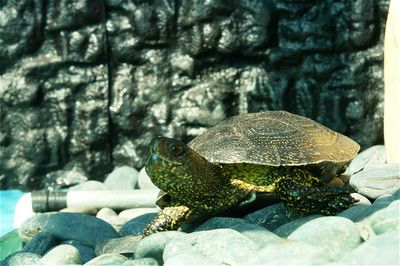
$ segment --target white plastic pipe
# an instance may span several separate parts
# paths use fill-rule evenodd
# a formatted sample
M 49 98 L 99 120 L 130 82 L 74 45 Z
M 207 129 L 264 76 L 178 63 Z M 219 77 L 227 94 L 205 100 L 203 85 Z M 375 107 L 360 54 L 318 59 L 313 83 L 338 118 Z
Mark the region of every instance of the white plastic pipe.
M 102 208 L 107 207 L 113 209 L 125 209 L 145 207 L 156 207 L 155 203 L 158 195 L 158 190 L 133 190 L 131 191 L 68 191 L 66 198 L 66 203 L 67 207 L 92 208 Z
M 98 209 L 106 207 L 120 210 L 124 209 L 150 207 L 156 207 L 155 203 L 159 192 L 159 190 L 148 189 L 150 190 L 110 191 L 75 191 L 55 192 L 59 195 L 56 197 L 57 203 L 52 202 L 54 199 L 51 191 L 41 191 L 41 197 L 32 196 L 32 193 L 28 193 L 22 196 L 17 203 L 14 214 L 14 227 L 19 228 L 24 221 L 35 215 L 35 212 L 33 206 L 40 206 L 44 209 L 41 211 L 55 211 L 59 209 L 51 209 L 46 210 L 46 206 L 57 206 L 57 205 L 69 208 L 79 208 Z

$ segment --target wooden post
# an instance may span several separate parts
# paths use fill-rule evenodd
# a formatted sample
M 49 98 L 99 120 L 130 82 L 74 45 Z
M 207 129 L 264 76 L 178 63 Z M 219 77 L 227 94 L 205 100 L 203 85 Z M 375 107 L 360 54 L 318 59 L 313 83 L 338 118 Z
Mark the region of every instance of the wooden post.
M 389 163 L 400 163 L 400 0 L 391 0 L 390 3 L 388 17 L 386 25 L 384 51 L 384 78 L 385 82 L 384 117 L 384 138 L 388 164 Z

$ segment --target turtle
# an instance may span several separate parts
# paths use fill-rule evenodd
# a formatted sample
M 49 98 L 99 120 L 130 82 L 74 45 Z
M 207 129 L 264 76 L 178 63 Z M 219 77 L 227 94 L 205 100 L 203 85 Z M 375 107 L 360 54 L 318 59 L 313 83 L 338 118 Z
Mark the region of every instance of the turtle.
M 255 195 L 264 194 L 283 202 L 287 210 L 307 215 L 312 214 L 334 215 L 353 205 L 356 201 L 347 187 L 334 187 L 326 186 L 333 178 L 343 173 L 346 167 L 359 151 L 360 147 L 358 143 L 351 139 L 322 125 L 311 119 L 284 111 L 264 111 L 266 112 L 246 113 L 233 116 L 200 134 L 187 144 L 180 140 L 164 137 L 157 137 L 150 143 L 148 156 L 145 169 L 152 182 L 162 191 L 164 196 L 168 196 L 168 200 L 159 199 L 161 210 L 144 229 L 143 237 L 159 231 L 176 230 L 187 220 L 196 215 L 211 215 L 236 206 L 245 206 Z

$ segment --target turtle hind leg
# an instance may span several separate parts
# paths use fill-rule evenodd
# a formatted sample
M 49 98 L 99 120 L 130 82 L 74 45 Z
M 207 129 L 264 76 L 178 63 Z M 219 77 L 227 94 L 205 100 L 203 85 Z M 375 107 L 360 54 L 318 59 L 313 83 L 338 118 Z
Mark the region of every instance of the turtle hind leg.
M 284 202 L 288 210 L 306 214 L 313 214 L 334 215 L 352 206 L 353 203 L 358 201 L 350 196 L 350 191 L 345 188 L 314 186 L 308 186 L 296 179 L 289 177 L 282 177 L 277 184 L 277 190 L 278 195 Z
M 143 236 L 147 236 L 153 233 L 160 232 L 160 231 L 177 230 L 181 225 L 184 221 L 188 219 L 192 212 L 188 207 L 182 205 L 180 206 L 165 207 L 145 228 L 143 232 Z

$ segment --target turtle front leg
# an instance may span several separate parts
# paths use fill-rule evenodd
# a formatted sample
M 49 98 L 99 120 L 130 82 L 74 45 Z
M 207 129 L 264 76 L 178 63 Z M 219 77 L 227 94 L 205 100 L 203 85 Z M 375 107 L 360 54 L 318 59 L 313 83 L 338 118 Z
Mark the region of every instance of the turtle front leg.
M 182 206 L 165 207 L 145 228 L 143 232 L 143 236 L 147 236 L 153 233 L 160 232 L 160 231 L 177 230 L 181 225 L 184 221 L 188 219 L 192 212 L 188 207 L 182 205 Z
M 284 177 L 277 182 L 277 191 L 278 195 L 283 201 L 287 209 L 297 212 L 307 214 L 313 214 L 334 215 L 352 206 L 357 200 L 350 196 L 350 190 L 345 188 L 314 186 L 309 186 L 289 177 Z

